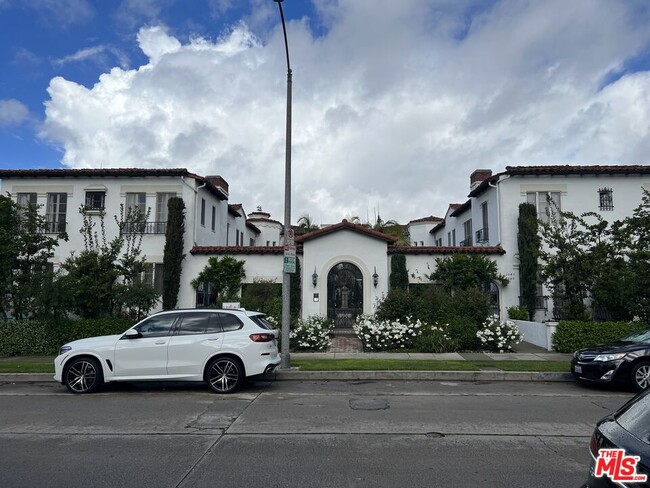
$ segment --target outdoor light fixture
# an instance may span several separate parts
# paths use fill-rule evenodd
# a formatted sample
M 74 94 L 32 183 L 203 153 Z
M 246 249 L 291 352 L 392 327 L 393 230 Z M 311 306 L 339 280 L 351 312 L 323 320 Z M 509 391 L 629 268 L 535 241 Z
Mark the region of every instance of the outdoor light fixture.
M 379 275 L 378 275 L 376 270 L 376 266 L 375 266 L 373 275 L 372 275 L 374 287 L 376 288 L 378 284 Z
M 318 275 L 316 271 L 316 266 L 312 275 L 312 282 L 314 287 L 318 286 L 317 285 L 318 277 Z

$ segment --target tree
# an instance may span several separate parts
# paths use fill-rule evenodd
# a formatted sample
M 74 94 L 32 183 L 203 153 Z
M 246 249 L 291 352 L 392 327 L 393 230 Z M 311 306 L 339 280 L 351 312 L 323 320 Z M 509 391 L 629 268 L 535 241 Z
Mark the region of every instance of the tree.
M 535 206 L 529 203 L 522 203 L 519 207 L 518 230 L 519 272 L 522 302 L 528 312 L 529 320 L 533 320 L 536 308 L 538 272 L 539 270 L 538 261 L 540 253 L 540 239 L 538 233 L 537 211 Z
M 128 229 L 128 232 L 120 232 L 112 241 L 107 241 L 104 214 L 99 215 L 99 232 L 93 217 L 86 213 L 83 206 L 79 210 L 83 217 L 83 224 L 80 232 L 83 236 L 85 249 L 78 254 L 73 254 L 60 265 L 67 274 L 59 278 L 59 285 L 65 288 L 70 300 L 69 309 L 82 318 L 94 318 L 121 315 L 136 319 L 140 318 L 148 313 L 158 300 L 158 295 L 151 285 L 142 283 L 141 277 L 145 266 L 145 259 L 141 254 L 140 247 L 143 235 L 132 231 L 137 229 L 143 218 L 138 211 L 124 213 L 124 206 L 120 210 L 120 217 L 114 216 L 119 229 Z
M 294 317 L 300 317 L 301 310 L 302 290 L 302 277 L 300 260 L 296 258 L 296 272 L 290 274 L 290 315 Z
M 213 306 L 221 306 L 224 301 L 228 301 L 238 297 L 242 281 L 245 277 L 245 261 L 241 260 L 237 260 L 229 256 L 226 256 L 221 259 L 214 257 L 210 257 L 206 266 L 191 283 L 195 290 L 202 284 L 209 283 L 215 292 L 213 303 L 207 304 Z
M 391 289 L 397 289 L 408 290 L 409 286 L 409 282 L 408 271 L 406 267 L 406 256 L 402 254 L 396 254 L 391 257 L 391 271 L 389 280 Z
M 407 234 L 403 226 L 397 222 L 393 220 L 383 221 L 379 215 L 378 215 L 375 223 L 372 227 L 373 230 L 386 234 L 390 235 L 397 238 L 396 246 L 409 246 L 410 244 Z
M 298 227 L 302 233 L 308 233 L 320 229 L 320 226 L 312 222 L 311 218 L 307 213 L 298 219 Z
M 61 233 L 55 237 L 46 233 L 47 225 L 45 217 L 39 214 L 37 205 L 18 206 L 10 196 L 0 196 L 0 313 L 6 319 L 10 314 L 16 318 L 23 318 L 45 316 L 54 313 L 55 305 L 52 301 L 52 283 L 54 276 L 47 261 L 52 257 L 59 239 L 67 239 L 67 235 Z
M 612 226 L 613 246 L 620 251 L 627 265 L 627 275 L 621 276 L 621 268 L 618 268 L 618 274 L 611 273 L 616 278 L 622 282 L 618 297 L 622 295 L 627 298 L 627 303 L 630 315 L 638 317 L 646 323 L 650 323 L 650 274 L 647 270 L 650 270 L 650 192 L 644 189 L 641 203 L 635 209 L 632 215 L 619 222 L 615 222 Z
M 174 197 L 169 199 L 168 204 L 168 217 L 163 258 L 163 309 L 168 310 L 176 308 L 182 270 L 184 239 L 185 204 L 181 198 Z
M 505 287 L 510 281 L 498 272 L 497 263 L 483 255 L 456 253 L 447 258 L 435 258 L 436 268 L 427 278 L 443 286 L 447 291 L 452 293 L 456 291 L 472 289 L 478 289 L 482 283 L 493 281 L 498 281 Z

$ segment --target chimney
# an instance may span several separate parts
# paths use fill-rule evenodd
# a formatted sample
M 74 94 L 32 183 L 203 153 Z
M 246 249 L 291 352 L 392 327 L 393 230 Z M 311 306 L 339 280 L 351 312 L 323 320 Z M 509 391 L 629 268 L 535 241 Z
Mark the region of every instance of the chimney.
M 492 171 L 489 169 L 477 169 L 471 174 L 470 179 L 470 191 L 474 190 L 478 186 L 484 181 L 492 176 Z
M 206 176 L 205 179 L 209 183 L 219 189 L 227 196 L 229 195 L 229 186 L 223 177 L 216 175 L 218 176 Z

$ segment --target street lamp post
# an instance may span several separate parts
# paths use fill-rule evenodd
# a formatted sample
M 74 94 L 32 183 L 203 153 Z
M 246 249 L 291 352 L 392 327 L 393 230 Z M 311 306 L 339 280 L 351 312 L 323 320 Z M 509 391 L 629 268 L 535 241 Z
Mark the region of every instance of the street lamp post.
M 293 246 L 292 232 L 290 232 L 291 214 L 291 149 L 292 83 L 292 73 L 290 65 L 286 28 L 282 5 L 283 0 L 274 0 L 278 5 L 281 18 L 284 36 L 285 47 L 287 66 L 287 100 L 286 123 L 285 182 L 284 221 L 284 242 L 285 246 Z M 282 317 L 281 368 L 286 369 L 290 368 L 290 355 L 289 351 L 290 335 L 290 273 L 286 268 L 286 263 L 283 267 L 282 298 Z M 285 264 L 288 259 L 284 258 Z

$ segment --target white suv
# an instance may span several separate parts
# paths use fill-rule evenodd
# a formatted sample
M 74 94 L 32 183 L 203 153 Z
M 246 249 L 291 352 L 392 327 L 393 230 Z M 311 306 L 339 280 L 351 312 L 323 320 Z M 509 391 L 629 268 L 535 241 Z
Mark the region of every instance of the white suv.
M 81 339 L 64 345 L 55 359 L 55 380 L 62 383 L 73 393 L 90 393 L 96 391 L 104 382 L 123 381 L 205 381 L 216 393 L 231 393 L 238 389 L 245 378 L 274 371 L 280 362 L 277 344 L 278 330 L 273 328 L 261 313 L 242 310 L 193 309 L 161 312 L 146 318 L 122 334 Z

